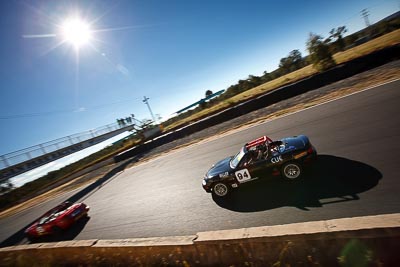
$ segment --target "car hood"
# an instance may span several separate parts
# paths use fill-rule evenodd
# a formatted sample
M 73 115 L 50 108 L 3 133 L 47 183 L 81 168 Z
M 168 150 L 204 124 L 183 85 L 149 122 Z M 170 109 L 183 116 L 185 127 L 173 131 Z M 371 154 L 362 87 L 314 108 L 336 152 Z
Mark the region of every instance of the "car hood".
M 41 229 L 46 229 L 47 227 L 46 225 L 39 225 L 38 221 L 37 223 L 36 221 L 35 223 L 28 227 L 25 231 L 26 234 L 36 234 L 37 232 L 37 228 L 40 226 L 43 228 Z
M 228 172 L 232 170 L 230 166 L 230 162 L 232 158 L 233 157 L 228 157 L 218 162 L 214 165 L 211 168 L 207 173 L 206 176 L 206 178 L 211 178 L 222 173 Z

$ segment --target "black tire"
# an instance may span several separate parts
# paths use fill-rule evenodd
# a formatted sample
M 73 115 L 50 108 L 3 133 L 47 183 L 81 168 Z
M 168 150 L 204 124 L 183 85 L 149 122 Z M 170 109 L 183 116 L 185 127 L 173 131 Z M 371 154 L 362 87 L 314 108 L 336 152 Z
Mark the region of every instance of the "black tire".
M 212 186 L 212 192 L 216 197 L 220 197 L 221 198 L 227 196 L 229 194 L 230 190 L 229 186 L 227 184 L 220 182 L 216 183 Z
M 281 172 L 282 177 L 286 180 L 291 181 L 296 181 L 300 179 L 301 179 L 303 173 L 303 169 L 300 163 L 295 161 L 290 161 L 292 162 L 288 162 L 282 165 Z

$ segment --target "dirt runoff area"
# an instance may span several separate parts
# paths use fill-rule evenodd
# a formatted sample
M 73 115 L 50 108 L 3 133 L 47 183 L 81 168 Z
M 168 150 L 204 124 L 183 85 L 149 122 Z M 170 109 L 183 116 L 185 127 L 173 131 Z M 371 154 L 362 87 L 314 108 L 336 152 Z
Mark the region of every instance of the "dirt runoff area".
M 81 176 L 65 184 L 42 195 L 0 213 L 0 218 L 14 214 L 22 210 L 29 208 L 57 195 L 85 186 L 101 178 L 114 169 L 124 164 L 128 168 L 132 166 L 137 165 L 161 155 L 168 153 L 198 142 L 206 142 L 222 135 L 227 135 L 231 133 L 281 116 L 345 96 L 381 84 L 400 79 L 400 60 L 397 60 L 368 71 L 355 75 L 351 77 L 303 94 L 260 109 L 225 122 L 205 129 L 196 133 L 174 141 L 151 150 L 141 156 L 139 161 L 135 160 L 130 160 L 105 166 Z

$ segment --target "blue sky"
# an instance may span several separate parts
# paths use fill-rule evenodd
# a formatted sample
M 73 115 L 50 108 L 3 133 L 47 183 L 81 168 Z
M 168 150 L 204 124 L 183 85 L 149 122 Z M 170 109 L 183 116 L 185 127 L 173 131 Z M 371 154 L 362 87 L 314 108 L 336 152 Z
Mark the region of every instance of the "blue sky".
M 82 1 L 0 1 L 0 100 L 0 122 L 2 126 L 0 133 L 0 155 L 52 140 L 99 127 L 114 122 L 118 118 L 134 114 L 138 119 L 151 118 L 147 108 L 142 101 L 144 94 L 148 97 L 154 113 L 166 118 L 176 111 L 202 98 L 206 90 L 218 91 L 226 88 L 251 74 L 260 76 L 265 70 L 271 71 L 277 68 L 280 59 L 287 56 L 291 50 L 298 49 L 305 55 L 305 43 L 310 31 L 326 37 L 332 28 L 345 25 L 351 33 L 365 27 L 360 11 L 366 7 L 369 11 L 371 24 L 399 10 L 400 4 L 399 0 L 327 1 L 239 1 L 235 0 L 169 1 L 158 0 Z M 79 63 L 77 50 L 67 43 L 57 46 L 60 42 L 60 31 L 58 26 L 72 14 L 77 14 L 91 24 L 93 38 L 89 45 L 79 48 Z M 26 38 L 50 33 L 56 36 L 44 38 Z

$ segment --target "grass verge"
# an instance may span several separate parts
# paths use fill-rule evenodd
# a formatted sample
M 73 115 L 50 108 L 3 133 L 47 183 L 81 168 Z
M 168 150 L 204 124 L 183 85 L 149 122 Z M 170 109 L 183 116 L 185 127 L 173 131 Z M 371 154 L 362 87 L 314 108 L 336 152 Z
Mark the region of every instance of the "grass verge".
M 312 65 L 308 65 L 308 66 L 280 77 L 239 94 L 215 105 L 165 127 L 165 131 L 184 126 L 200 119 L 216 113 L 230 107 L 237 105 L 238 103 L 246 101 L 288 84 L 304 79 L 318 73 L 318 71 L 314 69 Z M 399 29 L 360 45 L 334 55 L 334 58 L 337 64 L 342 64 L 358 57 L 364 56 L 376 51 L 399 44 L 400 42 L 400 29 Z

